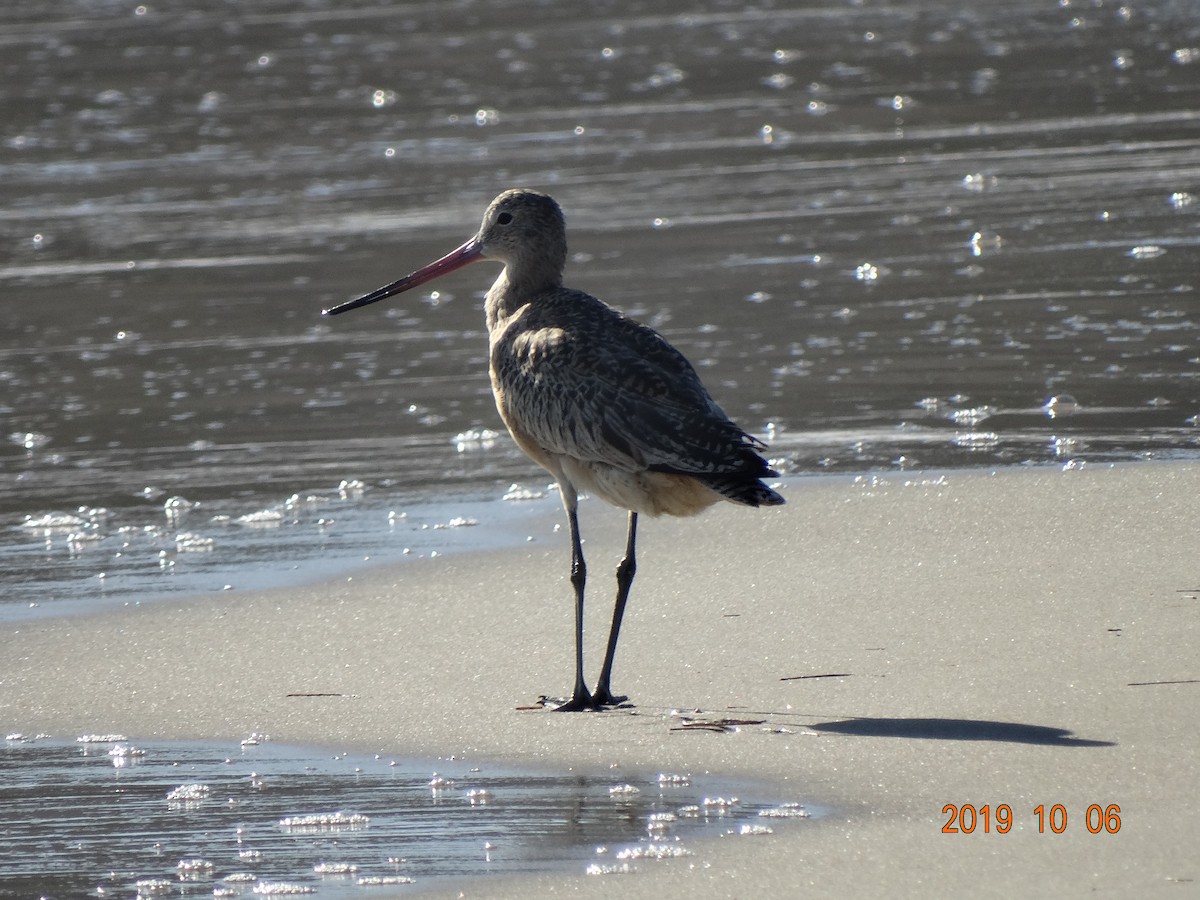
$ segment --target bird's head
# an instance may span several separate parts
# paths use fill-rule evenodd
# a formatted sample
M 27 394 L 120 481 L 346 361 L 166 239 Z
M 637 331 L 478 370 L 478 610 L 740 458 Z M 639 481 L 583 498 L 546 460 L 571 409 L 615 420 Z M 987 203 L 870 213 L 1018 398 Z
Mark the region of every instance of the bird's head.
M 527 189 L 513 189 L 504 192 L 492 201 L 485 213 L 479 231 L 473 240 L 480 246 L 482 256 L 504 262 L 507 266 L 518 269 L 535 268 L 540 269 L 551 268 L 560 273 L 565 262 L 567 250 L 564 219 L 561 209 L 555 200 L 546 194 Z
M 510 281 L 539 287 L 560 285 L 567 252 L 564 219 L 559 205 L 548 195 L 528 189 L 513 189 L 501 193 L 487 208 L 479 230 L 475 236 L 445 256 L 400 279 L 370 293 L 323 311 L 323 315 L 334 315 L 364 306 L 411 289 L 478 260 L 489 259 L 504 263 Z

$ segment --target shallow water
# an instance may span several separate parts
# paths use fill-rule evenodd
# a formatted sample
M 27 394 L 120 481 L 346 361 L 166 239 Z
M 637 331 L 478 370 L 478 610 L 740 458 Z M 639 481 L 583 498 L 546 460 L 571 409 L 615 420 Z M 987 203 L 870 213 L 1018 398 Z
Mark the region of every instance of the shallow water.
M 546 478 L 502 436 L 491 445 L 455 437 L 500 427 L 489 393 L 479 297 L 494 273 L 480 264 L 409 297 L 327 321 L 318 311 L 399 276 L 463 241 L 498 190 L 521 183 L 552 191 L 566 208 L 573 252 L 567 278 L 659 328 L 695 362 L 719 402 L 745 427 L 768 438 L 783 473 L 1197 457 L 1198 449 L 1197 245 L 1200 238 L 1200 23 L 1190 2 L 1110 4 L 1071 2 L 833 4 L 593 4 L 261 2 L 250 8 L 170 2 L 126 6 L 91 0 L 49 4 L 15 0 L 0 10 L 0 184 L 0 283 L 7 319 L 0 355 L 0 587 L 10 610 L 97 597 L 139 598 L 257 583 L 251 571 L 292 571 L 292 561 L 383 554 L 397 541 L 388 513 L 431 502 L 497 500 L 514 481 L 542 488 Z M 164 506 L 174 496 L 202 506 L 186 522 L 184 552 Z M 499 502 L 477 517 L 492 537 L 507 532 Z M 226 525 L 274 509 L 282 527 Z M 292 496 L 332 498 L 338 514 L 312 503 L 293 516 Z M 51 513 L 80 516 L 72 528 L 36 527 Z M 364 500 L 342 501 L 341 482 L 364 482 Z
M 673 857 L 704 865 L 703 838 L 753 839 L 809 817 L 802 805 L 751 798 L 728 784 L 677 772 L 635 776 L 531 773 L 455 760 L 420 761 L 361 756 L 278 745 L 257 734 L 239 745 L 130 741 L 119 735 L 84 735 L 74 742 L 12 735 L 0 749 L 0 793 L 6 861 L 0 873 L 0 896 L 47 897 L 225 897 L 302 894 L 328 899 L 363 896 L 363 889 L 383 884 L 404 885 L 405 894 L 482 876 L 561 872 L 619 876 Z

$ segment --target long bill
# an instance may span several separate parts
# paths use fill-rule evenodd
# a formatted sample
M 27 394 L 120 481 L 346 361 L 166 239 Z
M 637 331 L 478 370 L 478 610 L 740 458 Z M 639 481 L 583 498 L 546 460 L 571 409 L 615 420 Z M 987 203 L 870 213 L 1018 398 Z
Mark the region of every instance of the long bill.
M 440 276 L 483 258 L 482 244 L 474 237 L 448 254 L 402 278 L 362 296 L 322 311 L 323 316 L 336 315 L 368 305 L 419 286 Z

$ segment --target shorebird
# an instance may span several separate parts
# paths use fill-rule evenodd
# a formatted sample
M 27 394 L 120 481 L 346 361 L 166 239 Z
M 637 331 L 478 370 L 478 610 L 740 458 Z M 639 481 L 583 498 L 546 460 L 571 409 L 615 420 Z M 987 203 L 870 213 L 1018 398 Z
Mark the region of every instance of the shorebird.
M 570 580 L 575 593 L 575 672 L 572 696 L 558 710 L 598 709 L 625 701 L 611 691 L 611 676 L 618 635 L 636 568 L 635 548 L 638 514 L 688 516 L 723 500 L 749 506 L 780 505 L 785 500 L 760 479 L 777 475 L 759 453 L 766 445 L 734 424 L 710 396 L 687 359 L 654 330 L 627 317 L 594 296 L 562 286 L 567 247 L 563 214 L 553 198 L 533 190 L 516 189 L 503 192 L 488 206 L 477 234 L 449 254 L 384 287 L 323 311 L 323 315 L 336 315 L 388 298 L 479 260 L 499 261 L 504 266 L 485 298 L 491 382 L 498 411 L 519 448 L 555 478 L 568 516 L 571 546 Z M 617 569 L 617 592 L 605 656 L 595 691 L 587 690 L 583 665 L 583 615 L 586 572 L 577 514 L 579 492 L 587 492 L 629 512 L 625 554 Z

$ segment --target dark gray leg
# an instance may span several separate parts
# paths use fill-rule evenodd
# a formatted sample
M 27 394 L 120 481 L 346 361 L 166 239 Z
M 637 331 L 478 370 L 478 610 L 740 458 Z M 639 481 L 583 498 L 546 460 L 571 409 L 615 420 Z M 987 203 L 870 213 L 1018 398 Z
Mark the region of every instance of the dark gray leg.
M 635 547 L 637 523 L 637 513 L 631 510 L 625 555 L 617 569 L 617 579 L 618 589 L 614 607 L 613 619 L 601 672 L 592 700 L 596 706 L 613 705 L 626 701 L 627 697 L 613 695 L 611 691 L 611 674 L 617 642 L 626 604 L 636 570 L 636 560 Z
M 570 579 L 575 591 L 575 639 L 576 661 L 575 682 L 571 700 L 555 708 L 560 711 L 574 711 L 595 709 L 596 705 L 586 686 L 583 673 L 583 623 L 584 591 L 586 579 L 586 566 L 582 550 L 576 510 L 573 505 L 567 508 L 572 546 L 571 574 Z

